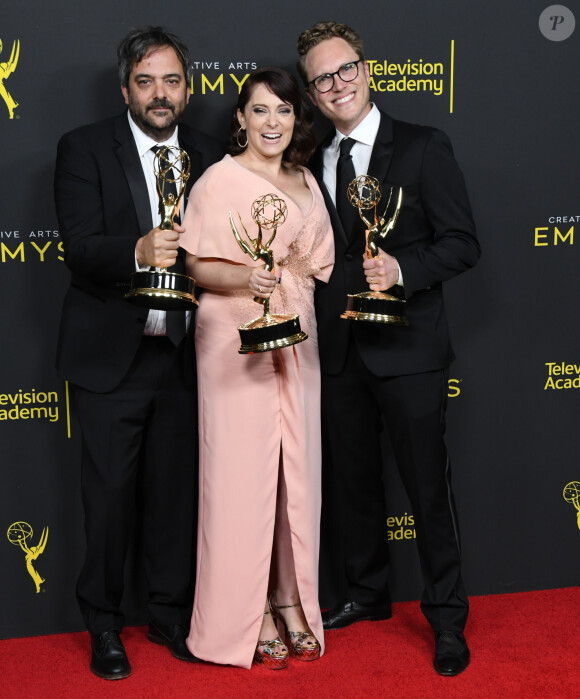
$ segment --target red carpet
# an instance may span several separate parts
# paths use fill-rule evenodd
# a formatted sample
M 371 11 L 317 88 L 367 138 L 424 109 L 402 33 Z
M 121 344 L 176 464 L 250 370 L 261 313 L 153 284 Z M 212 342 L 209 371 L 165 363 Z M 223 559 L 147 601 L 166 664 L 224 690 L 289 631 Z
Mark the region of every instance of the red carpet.
M 204 664 L 191 665 L 173 659 L 166 649 L 148 642 L 143 627 L 125 629 L 123 638 L 133 670 L 129 678 L 112 682 L 97 679 L 89 671 L 89 638 L 86 632 L 0 641 L 0 697 L 35 699 L 59 697 L 91 698 L 96 697 L 196 697 L 216 699 L 224 697 L 273 697 L 304 699 L 311 697 L 365 697 L 473 699 L 481 698 L 580 697 L 580 587 L 557 590 L 470 598 L 471 610 L 466 635 L 472 654 L 471 664 L 463 674 L 452 678 L 439 677 L 432 668 L 433 637 L 415 602 L 395 604 L 393 619 L 382 622 L 366 622 L 327 634 L 327 652 L 320 660 L 310 663 L 292 662 L 287 670 L 275 672 L 253 667 L 250 671 Z

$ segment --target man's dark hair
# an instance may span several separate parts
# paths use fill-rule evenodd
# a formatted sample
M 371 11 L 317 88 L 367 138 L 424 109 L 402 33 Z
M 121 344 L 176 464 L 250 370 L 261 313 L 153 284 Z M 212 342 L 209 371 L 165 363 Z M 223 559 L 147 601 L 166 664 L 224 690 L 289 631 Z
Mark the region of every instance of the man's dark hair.
M 190 80 L 191 60 L 188 48 L 177 36 L 169 32 L 165 28 L 157 26 L 146 26 L 131 30 L 118 46 L 117 53 L 120 82 L 123 87 L 127 87 L 131 71 L 134 65 L 142 60 L 150 49 L 165 47 L 173 48 L 182 65 L 186 81 Z

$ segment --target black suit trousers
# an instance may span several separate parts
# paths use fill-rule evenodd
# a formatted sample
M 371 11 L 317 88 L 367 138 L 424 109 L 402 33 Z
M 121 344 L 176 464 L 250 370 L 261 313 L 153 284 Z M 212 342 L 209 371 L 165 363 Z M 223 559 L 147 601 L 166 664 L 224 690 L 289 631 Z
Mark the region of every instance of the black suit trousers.
M 134 361 L 120 385 L 108 393 L 96 393 L 74 386 L 73 395 L 82 434 L 82 489 L 87 547 L 85 560 L 77 585 L 77 598 L 88 629 L 92 634 L 122 627 L 121 601 L 123 596 L 125 564 L 131 536 L 138 526 L 143 544 L 144 570 L 150 620 L 160 624 L 189 623 L 194 586 L 195 542 L 194 534 L 197 503 L 197 479 L 196 468 L 197 430 L 196 395 L 184 385 L 184 342 L 177 348 L 165 337 L 143 337 Z
M 377 379 L 364 365 L 351 338 L 346 365 L 338 375 L 322 375 L 322 402 L 324 443 L 323 502 L 331 502 L 335 509 L 331 511 L 323 507 L 323 517 L 330 517 L 343 542 L 343 555 L 347 598 L 364 605 L 379 605 L 390 601 L 387 581 L 388 557 L 381 432 L 387 429 L 398 469 L 413 509 L 418 549 L 424 584 L 420 607 L 434 630 L 463 630 L 467 618 L 468 604 L 461 577 L 459 535 L 450 477 L 450 466 L 444 438 L 447 395 L 447 371 L 443 370 Z

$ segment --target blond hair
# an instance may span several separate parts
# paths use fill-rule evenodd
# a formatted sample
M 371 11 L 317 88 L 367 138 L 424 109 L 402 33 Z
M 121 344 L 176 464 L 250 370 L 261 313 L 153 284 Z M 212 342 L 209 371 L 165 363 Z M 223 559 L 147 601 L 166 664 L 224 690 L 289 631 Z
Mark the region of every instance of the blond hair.
M 325 40 L 333 38 L 340 38 L 346 41 L 353 49 L 356 53 L 359 59 L 364 60 L 364 55 L 363 42 L 361 36 L 354 30 L 347 25 L 329 21 L 325 22 L 318 22 L 313 27 L 302 32 L 298 39 L 297 47 L 300 58 L 297 63 L 297 70 L 305 85 L 308 85 L 308 81 L 305 67 L 307 53 L 318 44 Z

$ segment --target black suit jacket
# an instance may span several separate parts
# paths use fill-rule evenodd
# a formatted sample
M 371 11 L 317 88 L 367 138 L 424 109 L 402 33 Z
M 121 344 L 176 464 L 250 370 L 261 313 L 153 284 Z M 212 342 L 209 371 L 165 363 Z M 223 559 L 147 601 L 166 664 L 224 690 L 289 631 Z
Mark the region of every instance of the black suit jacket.
M 391 185 L 403 186 L 403 205 L 396 225 L 380 245 L 384 250 L 396 258 L 402 271 L 409 327 L 341 319 L 340 314 L 345 310 L 347 293 L 369 291 L 363 271 L 364 229 L 362 221 L 352 243 L 346 234 L 322 177 L 322 149 L 328 142 L 328 138 L 317 151 L 310 165 L 321 187 L 332 222 L 335 239 L 335 266 L 328 284 L 317 288 L 315 298 L 322 372 L 330 374 L 339 373 L 344 366 L 351 330 L 361 358 L 371 372 L 380 377 L 417 373 L 439 369 L 448 365 L 453 358 L 442 293 L 442 282 L 472 267 L 481 255 L 463 176 L 455 159 L 449 139 L 440 130 L 394 120 L 382 111 L 380 125 L 367 173 L 379 180 L 385 197 L 377 209 L 382 215 Z
M 57 370 L 59 376 L 93 392 L 109 392 L 119 383 L 127 371 L 137 351 L 147 317 L 147 310 L 124 301 L 131 273 L 135 271 L 135 246 L 138 237 L 150 231 L 153 227 L 146 184 L 136 146 L 125 113 L 117 117 L 79 128 L 63 136 L 58 145 L 55 178 L 55 197 L 58 220 L 65 251 L 65 262 L 71 272 L 70 287 L 64 300 L 57 353 Z M 216 141 L 189 126 L 179 125 L 179 143 L 191 158 L 191 171 L 187 191 L 207 167 L 222 157 L 222 149 Z

